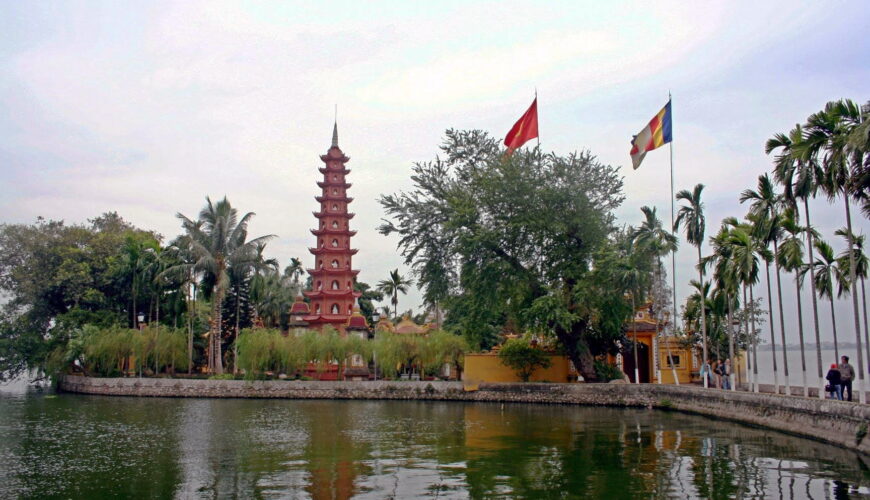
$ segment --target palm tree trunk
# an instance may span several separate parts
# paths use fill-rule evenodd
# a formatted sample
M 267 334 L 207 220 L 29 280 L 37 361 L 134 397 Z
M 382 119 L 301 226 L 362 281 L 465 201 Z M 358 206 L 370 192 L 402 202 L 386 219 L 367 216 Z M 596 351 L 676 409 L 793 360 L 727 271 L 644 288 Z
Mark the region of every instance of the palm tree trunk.
M 749 289 L 750 297 L 749 307 L 747 309 L 750 315 L 749 320 L 750 320 L 752 340 L 753 375 L 754 385 L 754 392 L 758 393 L 760 390 L 758 376 L 757 347 L 757 340 L 754 316 L 754 294 L 753 287 L 750 283 Z
M 774 258 L 776 275 L 778 304 L 779 308 L 780 328 L 782 346 L 783 368 L 785 391 L 787 395 L 791 395 L 791 391 L 789 377 L 789 371 L 787 355 L 787 345 L 785 332 L 781 282 L 781 277 L 778 253 L 778 243 L 774 238 Z
M 810 219 L 810 214 L 808 206 L 808 197 L 804 197 L 804 205 L 807 222 L 807 244 L 809 260 L 810 280 L 811 295 L 812 299 L 817 359 L 817 371 L 819 396 L 820 400 L 825 398 L 825 380 L 823 376 L 820 334 L 818 314 L 817 295 L 815 284 L 815 271 L 812 265 L 814 261 L 813 250 L 813 238 Z
M 188 375 L 192 374 L 192 356 L 193 340 L 192 321 L 193 309 L 192 311 L 193 304 L 190 287 L 190 283 L 185 283 L 185 299 L 187 307 L 187 320 L 188 342 Z
M 865 343 L 865 347 L 867 351 L 867 358 L 869 364 L 870 362 L 870 333 L 868 333 L 868 318 L 866 300 L 866 296 L 865 281 L 866 281 L 863 277 L 861 280 L 862 296 L 862 300 L 864 323 Z
M 728 300 L 728 323 L 729 345 L 729 358 L 731 362 L 731 372 L 729 375 L 729 383 L 731 391 L 736 391 L 735 378 L 735 369 L 737 365 L 734 358 L 734 339 L 733 324 L 732 301 L 729 295 Z
M 221 346 L 221 334 L 222 312 L 221 307 L 224 294 L 220 285 L 216 285 L 216 291 L 213 297 L 214 302 L 213 307 L 212 328 L 212 332 L 210 336 L 210 352 L 211 352 L 210 367 L 213 374 L 223 374 L 223 368 Z
M 139 328 L 137 312 L 137 294 L 136 287 L 135 278 L 134 276 L 133 283 L 131 288 L 132 302 L 132 308 L 133 320 L 134 330 Z
M 236 295 L 235 299 L 236 303 L 236 310 L 235 327 L 233 349 L 233 373 L 236 374 L 238 373 L 237 359 L 238 359 L 238 341 L 240 322 L 240 287 L 238 283 L 236 285 Z
M 807 381 L 807 373 L 805 351 L 804 331 L 802 321 L 802 306 L 801 293 L 800 278 L 797 271 L 795 273 L 796 295 L 797 301 L 798 323 L 798 328 L 800 348 L 802 372 L 802 383 L 805 397 L 809 397 L 809 389 Z
M 772 297 L 770 277 L 770 266 L 769 262 L 766 262 L 766 278 L 768 297 L 768 313 L 770 324 L 770 331 L 772 354 L 772 364 L 774 375 L 774 393 L 779 395 L 779 382 L 777 362 L 776 357 L 775 330 L 772 306 Z
M 700 284 L 701 288 L 700 292 L 701 298 L 701 324 L 703 348 L 702 371 L 704 371 L 703 385 L 706 389 L 709 384 L 709 375 L 707 372 L 708 355 L 707 336 L 705 311 L 706 299 L 703 295 L 704 285 L 702 261 L 701 248 L 700 241 L 697 248 L 698 252 L 698 261 Z
M 634 366 L 635 384 L 640 384 L 639 377 L 638 357 L 637 350 L 637 334 L 636 311 L 636 305 L 633 293 L 632 296 L 633 323 L 634 343 L 633 350 L 634 362 Z
M 747 302 L 746 284 L 742 284 L 743 306 L 743 316 L 742 320 L 744 334 L 748 336 L 749 328 L 749 324 Z M 751 375 L 752 363 L 750 350 L 748 348 L 745 352 L 746 362 L 746 376 L 749 390 L 752 391 L 754 382 Z
M 837 330 L 835 312 L 834 306 L 833 289 L 832 289 L 829 297 L 830 299 L 831 312 L 832 330 L 834 340 L 835 360 L 839 363 L 840 358 L 839 354 Z M 832 288 L 833 288 L 833 283 L 831 284 Z
M 855 245 L 853 240 L 851 216 L 849 198 L 849 194 L 844 186 L 843 193 L 846 211 L 848 238 L 849 247 L 848 251 L 849 259 L 849 272 L 850 282 L 853 286 L 851 295 L 853 304 L 854 325 L 856 334 L 856 342 L 858 362 L 858 388 L 859 402 L 866 403 L 867 399 L 863 389 L 865 374 L 861 333 L 860 317 L 856 287 L 856 264 L 854 252 Z

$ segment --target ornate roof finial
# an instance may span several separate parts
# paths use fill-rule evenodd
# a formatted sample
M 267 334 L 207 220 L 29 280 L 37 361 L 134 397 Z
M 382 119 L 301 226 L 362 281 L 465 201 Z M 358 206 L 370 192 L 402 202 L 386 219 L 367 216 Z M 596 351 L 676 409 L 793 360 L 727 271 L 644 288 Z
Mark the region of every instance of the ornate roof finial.
M 338 146 L 338 142 L 337 121 L 337 103 L 335 106 L 335 117 L 333 133 L 331 146 L 337 148 Z

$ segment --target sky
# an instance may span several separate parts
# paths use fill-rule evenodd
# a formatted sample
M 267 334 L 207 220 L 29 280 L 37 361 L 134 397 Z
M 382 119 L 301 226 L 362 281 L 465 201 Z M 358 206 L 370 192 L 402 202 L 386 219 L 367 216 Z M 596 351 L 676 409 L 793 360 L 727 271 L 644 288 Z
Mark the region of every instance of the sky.
M 737 197 L 772 166 L 763 145 L 774 133 L 785 132 L 835 98 L 870 101 L 870 10 L 865 2 L 657 2 L 653 9 L 648 2 L 330 2 L 0 2 L 0 223 L 31 223 L 39 216 L 78 224 L 112 210 L 139 227 L 157 230 L 169 240 L 181 232 L 176 212 L 195 217 L 207 198 L 227 197 L 241 212 L 256 212 L 250 235 L 276 234 L 266 252 L 284 265 L 294 256 L 313 266 L 308 247 L 313 247 L 319 158 L 329 148 L 336 105 L 340 146 L 349 158 L 355 248 L 360 250 L 353 261 L 362 281 L 374 284 L 395 268 L 408 275 L 394 238 L 376 233 L 383 214 L 378 195 L 411 189 L 410 170 L 414 162 L 434 160 L 446 129 L 481 129 L 501 138 L 531 103 L 537 89 L 541 148 L 562 155 L 587 148 L 603 162 L 621 167 L 627 199 L 618 213 L 621 224 L 640 224 L 642 205 L 655 206 L 666 221 L 670 218 L 669 150 L 650 152 L 637 172 L 631 169 L 629 142 L 673 95 L 675 189 L 679 191 L 703 182 L 708 234 L 714 233 L 723 217 L 746 214 Z M 842 199 L 831 205 L 823 198 L 812 201 L 813 223 L 839 252 L 844 246 L 832 233 L 845 224 Z M 694 272 L 695 249 L 683 243 L 677 257 L 678 296 L 684 297 Z M 847 300 L 836 303 L 842 338 L 854 339 Z M 399 299 L 399 309 L 421 306 L 421 293 L 417 289 Z M 828 304 L 819 303 L 823 338 L 830 338 Z M 796 327 L 790 299 L 786 300 L 789 339 Z M 856 214 L 856 232 L 868 233 L 868 220 Z M 789 282 L 783 288 L 784 297 L 795 297 Z

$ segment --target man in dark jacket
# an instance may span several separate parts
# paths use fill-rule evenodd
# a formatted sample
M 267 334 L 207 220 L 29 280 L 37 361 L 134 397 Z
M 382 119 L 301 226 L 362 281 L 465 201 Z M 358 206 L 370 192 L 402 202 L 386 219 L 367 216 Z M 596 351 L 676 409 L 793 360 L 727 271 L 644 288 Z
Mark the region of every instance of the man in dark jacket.
M 838 368 L 841 376 L 841 383 L 844 395 L 848 392 L 847 400 L 852 402 L 852 381 L 854 380 L 855 374 L 854 368 L 849 363 L 849 357 L 845 355 L 841 357 L 841 362 Z

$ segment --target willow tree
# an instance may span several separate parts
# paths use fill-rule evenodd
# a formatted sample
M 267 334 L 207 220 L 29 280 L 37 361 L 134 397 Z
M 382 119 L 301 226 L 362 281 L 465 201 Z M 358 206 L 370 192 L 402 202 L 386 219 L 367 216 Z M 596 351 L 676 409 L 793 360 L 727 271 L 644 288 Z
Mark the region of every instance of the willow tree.
M 508 325 L 556 337 L 570 359 L 587 380 L 595 380 L 594 355 L 613 349 L 632 310 L 616 282 L 617 264 L 609 235 L 615 232 L 614 210 L 623 202 L 623 184 L 617 168 L 601 163 L 588 151 L 562 156 L 524 149 L 507 156 L 497 140 L 480 131 L 448 131 L 441 147 L 444 156 L 412 166 L 413 189 L 379 198 L 388 217 L 378 230 L 385 235 L 398 234 L 398 246 L 426 295 L 446 298 L 447 326 L 463 333 L 478 346 L 489 340 L 474 336 L 479 332 L 498 332 Z

